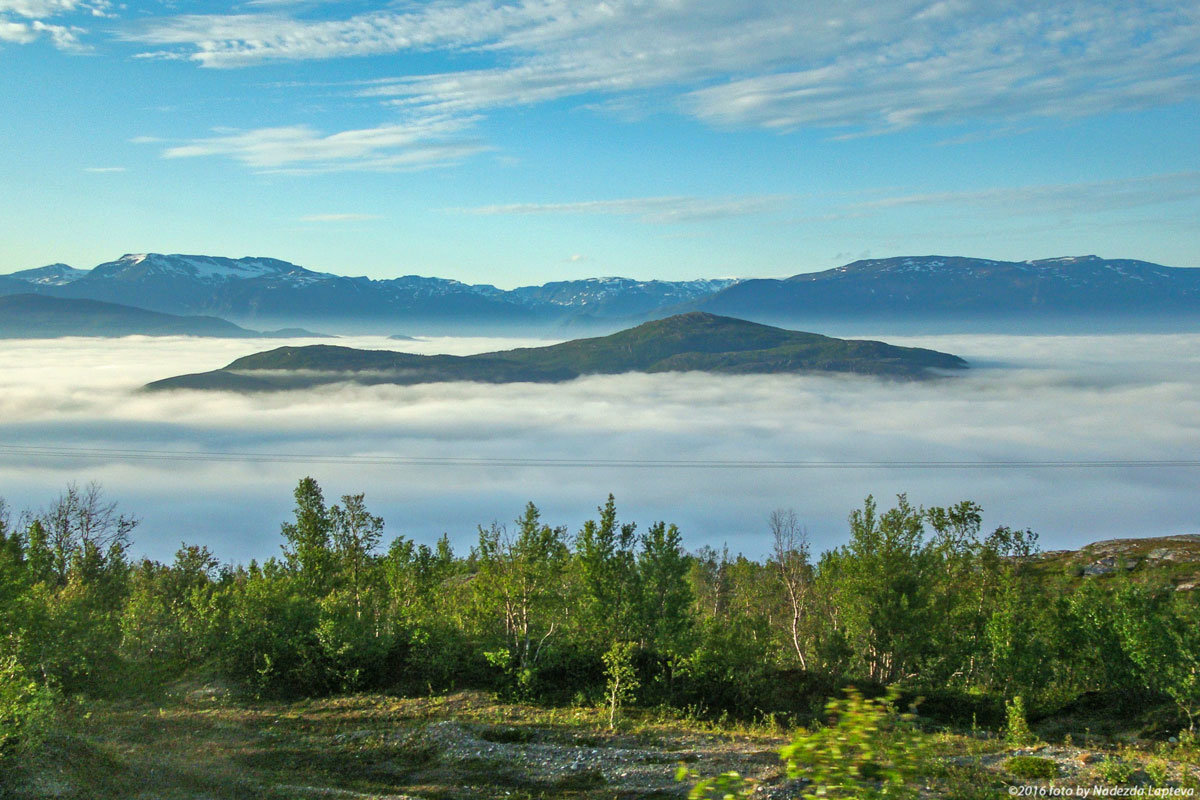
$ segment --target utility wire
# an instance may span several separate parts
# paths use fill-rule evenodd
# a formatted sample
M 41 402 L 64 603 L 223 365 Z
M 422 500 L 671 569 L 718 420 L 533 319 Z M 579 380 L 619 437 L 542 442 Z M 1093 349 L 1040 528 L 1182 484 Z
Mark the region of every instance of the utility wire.
M 31 458 L 81 458 L 122 461 L 286 463 L 385 466 L 555 468 L 798 470 L 867 469 L 905 470 L 973 469 L 1121 469 L 1200 468 L 1200 460 L 1175 459 L 1052 460 L 740 460 L 634 459 L 481 457 L 367 455 L 334 455 L 224 451 L 193 451 L 114 448 L 90 448 L 41 445 L 0 444 L 0 456 Z

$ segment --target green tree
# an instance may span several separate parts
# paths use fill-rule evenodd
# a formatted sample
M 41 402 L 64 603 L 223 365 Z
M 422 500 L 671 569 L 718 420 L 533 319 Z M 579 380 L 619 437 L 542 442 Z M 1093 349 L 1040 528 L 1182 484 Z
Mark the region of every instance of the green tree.
M 791 509 L 777 509 L 770 514 L 769 525 L 772 538 L 772 557 L 771 564 L 777 580 L 784 593 L 785 613 L 777 616 L 786 628 L 787 639 L 801 669 L 808 669 L 807 651 L 813 604 L 813 571 L 809 559 L 807 532 L 800 523 L 795 511 Z
M 562 624 L 564 599 L 562 592 L 562 579 L 569 557 L 564 528 L 553 528 L 541 522 L 538 508 L 531 501 L 517 524 L 517 534 L 511 537 L 506 530 L 494 524 L 489 530 L 481 528 L 477 554 L 478 570 L 475 580 L 477 599 L 488 616 L 499 616 L 508 656 L 505 662 L 526 684 L 531 678 L 531 671 L 541 657 L 544 647 Z
M 662 654 L 679 654 L 684 652 L 693 623 L 690 611 L 693 597 L 688 581 L 689 566 L 678 527 L 660 521 L 653 524 L 642 537 L 637 560 L 638 580 L 641 587 L 640 620 L 644 643 L 653 650 Z
M 375 551 L 381 541 L 384 524 L 382 517 L 371 515 L 365 507 L 364 494 L 342 496 L 342 505 L 334 505 L 328 512 L 335 558 L 348 585 L 353 601 L 356 615 L 361 616 L 363 591 L 370 583 Z
M 905 496 L 900 494 L 896 507 L 880 515 L 873 497 L 867 497 L 863 508 L 850 514 L 850 541 L 831 560 L 837 563 L 828 575 L 836 581 L 830 588 L 836 595 L 838 623 L 848 644 L 862 665 L 866 677 L 880 683 L 892 683 L 912 676 L 914 669 L 929 650 L 929 632 L 933 623 L 931 556 L 925 545 L 921 513 L 909 504 Z
M 308 589 L 319 595 L 323 594 L 330 588 L 335 565 L 332 543 L 333 526 L 321 489 L 316 480 L 309 476 L 300 480 L 294 492 L 295 503 L 294 522 L 284 523 L 281 531 L 285 541 L 283 548 L 286 563 L 290 570 L 297 574 Z
M 587 520 L 576 537 L 575 557 L 581 584 L 582 626 L 587 637 L 596 639 L 603 646 L 628 632 L 636 614 L 639 591 L 636 561 L 636 525 L 617 523 L 614 497 L 610 494 L 605 505 L 599 509 L 599 521 Z
M 609 729 L 615 728 L 617 713 L 621 706 L 632 700 L 639 684 L 633 657 L 636 645 L 632 642 L 615 642 L 603 656 L 606 680 L 606 695 L 609 707 Z

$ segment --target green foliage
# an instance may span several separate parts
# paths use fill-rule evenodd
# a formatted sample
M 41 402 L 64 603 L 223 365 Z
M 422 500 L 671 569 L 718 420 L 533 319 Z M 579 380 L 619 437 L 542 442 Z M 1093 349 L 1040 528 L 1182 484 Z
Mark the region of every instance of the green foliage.
M 912 798 L 918 795 L 917 777 L 924 764 L 926 745 L 921 734 L 912 726 L 912 716 L 898 713 L 894 705 L 899 694 L 892 688 L 884 698 L 865 698 L 856 689 L 848 689 L 845 699 L 830 700 L 825 709 L 830 724 L 811 733 L 798 731 L 792 742 L 780 751 L 790 778 L 806 777 L 811 781 L 803 796 L 807 798 Z
M 641 549 L 637 557 L 638 580 L 642 591 L 639 612 L 644 641 L 650 649 L 668 655 L 683 652 L 693 624 L 691 612 L 692 592 L 687 581 L 688 559 L 683 549 L 681 535 L 677 527 L 663 522 L 655 522 L 641 539 Z
M 1155 758 L 1148 761 L 1145 765 L 1145 771 L 1153 787 L 1163 787 L 1167 786 L 1171 775 L 1170 765 L 1163 758 Z
M 1121 590 L 1115 597 L 1116 628 L 1122 648 L 1137 668 L 1139 678 L 1146 687 L 1163 693 L 1170 697 L 1189 720 L 1189 729 L 1194 731 L 1200 714 L 1200 598 L 1193 597 L 1193 592 L 1156 592 L 1130 585 Z
M 322 491 L 316 481 L 310 477 L 304 477 L 298 484 L 294 492 L 295 503 L 294 522 L 282 524 L 281 532 L 285 542 L 283 549 L 286 564 L 290 570 L 297 574 L 311 593 L 318 594 L 328 590 L 334 563 L 332 544 L 333 523 L 325 503 Z
M 1018 778 L 1029 780 L 1047 780 L 1055 778 L 1058 773 L 1058 768 L 1054 761 L 1042 757 L 1026 755 L 1019 755 L 1007 759 L 1004 763 L 1004 770 L 1011 775 Z

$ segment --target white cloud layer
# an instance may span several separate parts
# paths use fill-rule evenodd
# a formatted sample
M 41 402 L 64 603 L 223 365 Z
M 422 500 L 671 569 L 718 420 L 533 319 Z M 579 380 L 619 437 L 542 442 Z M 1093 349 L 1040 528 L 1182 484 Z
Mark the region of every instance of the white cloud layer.
M 1006 461 L 1195 459 L 1200 440 L 1200 335 L 1029 337 L 974 335 L 889 340 L 961 353 L 977 366 L 970 374 L 945 382 L 910 384 L 851 378 L 769 376 L 639 375 L 587 378 L 561 385 L 436 384 L 407 387 L 327 387 L 311 392 L 249 396 L 200 393 L 134 394 L 144 380 L 216 367 L 263 346 L 255 342 L 185 339 L 10 341 L 0 353 L 0 441 L 20 445 L 357 457 L 748 461 Z M 528 499 L 541 505 L 549 521 L 577 526 L 612 490 L 624 518 L 645 523 L 663 518 L 680 523 L 690 547 L 728 541 L 733 548 L 760 555 L 766 548 L 765 519 L 772 508 L 794 505 L 821 548 L 844 541 L 846 514 L 869 492 L 886 502 L 903 490 L 917 503 L 942 504 L 969 497 L 983 503 L 989 524 L 1032 525 L 1047 546 L 1067 546 L 1112 536 L 1196 532 L 1200 526 L 1195 470 L 1162 468 L 933 470 L 831 469 L 577 468 L 229 461 L 140 461 L 98 456 L 33 457 L 0 453 L 0 488 L 15 506 L 44 504 L 68 481 L 100 480 L 125 507 L 146 517 L 137 546 L 157 557 L 168 557 L 181 540 L 205 542 L 226 558 L 261 557 L 278 552 L 278 525 L 290 512 L 292 487 L 306 473 L 318 478 L 330 499 L 361 490 L 394 532 L 430 541 L 445 530 L 460 547 L 471 543 L 475 524 L 514 518 Z M 426 352 L 473 352 L 534 342 L 352 339 L 344 344 Z
M 815 126 L 879 133 L 925 123 L 1070 117 L 1153 106 L 1194 98 L 1200 93 L 1200 2 L 1159 0 L 1131 3 L 1119 0 L 905 0 L 883 3 L 855 0 L 834 4 L 782 3 L 736 0 L 610 0 L 589 5 L 563 0 L 527 0 L 511 3 L 470 0 L 427 4 L 330 20 L 303 19 L 279 13 L 187 16 L 155 20 L 130 37 L 147 44 L 168 47 L 206 67 L 244 67 L 271 61 L 321 59 L 434 50 L 483 54 L 492 65 L 435 74 L 408 75 L 370 85 L 361 92 L 427 114 L 460 114 L 571 97 L 668 90 L 685 112 L 715 125 L 780 129 Z

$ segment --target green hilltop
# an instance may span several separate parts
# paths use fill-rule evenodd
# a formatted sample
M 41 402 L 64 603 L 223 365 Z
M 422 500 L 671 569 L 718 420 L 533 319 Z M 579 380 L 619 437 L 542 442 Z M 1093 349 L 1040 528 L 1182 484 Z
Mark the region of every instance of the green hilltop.
M 918 380 L 935 374 L 932 370 L 964 370 L 968 363 L 956 356 L 928 349 L 895 346 L 876 341 L 840 339 L 789 330 L 701 312 L 693 312 L 651 322 L 607 336 L 574 340 L 546 347 L 524 348 L 465 356 L 436 355 L 430 356 L 323 345 L 278 348 L 240 358 L 219 370 L 170 378 L 148 384 L 147 389 L 214 389 L 258 391 L 298 388 L 337 382 L 408 384 L 454 381 L 499 382 L 559 382 L 590 374 L 695 371 L 729 374 L 814 373 L 851 373 Z

